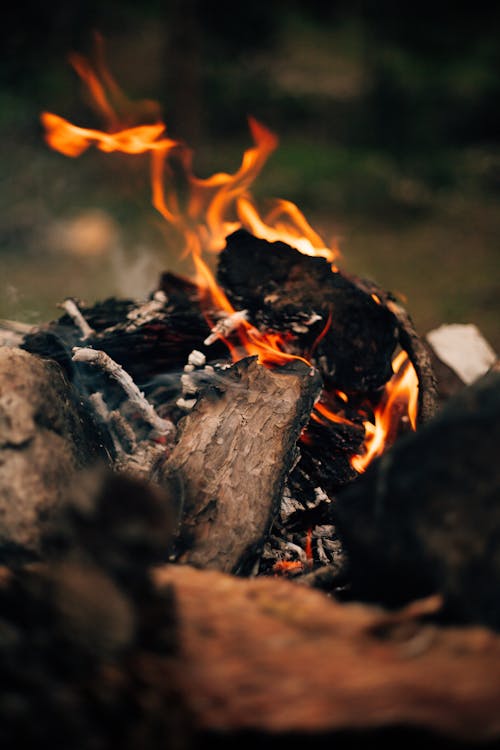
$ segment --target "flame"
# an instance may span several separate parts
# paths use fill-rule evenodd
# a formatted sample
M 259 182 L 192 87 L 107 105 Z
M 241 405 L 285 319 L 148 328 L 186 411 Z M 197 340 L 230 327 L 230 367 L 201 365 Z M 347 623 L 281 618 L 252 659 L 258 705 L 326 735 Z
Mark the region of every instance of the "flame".
M 185 143 L 167 136 L 157 103 L 147 100 L 132 102 L 125 96 L 104 63 L 102 39 L 98 35 L 94 63 L 77 54 L 70 55 L 70 62 L 86 87 L 91 105 L 104 121 L 105 130 L 80 127 L 53 113 L 43 112 L 41 116 L 47 144 L 66 156 L 77 158 L 92 146 L 104 152 L 119 152 L 132 155 L 149 154 L 152 203 L 179 239 L 184 257 L 191 258 L 205 316 L 210 327 L 214 329 L 213 310 L 228 318 L 236 312 L 223 290 L 219 287 L 206 257 L 224 248 L 227 236 L 242 227 L 263 240 L 285 242 L 304 254 L 325 258 L 335 271 L 334 261 L 340 254 L 336 246 L 328 247 L 321 237 L 309 224 L 297 206 L 287 200 L 275 200 L 266 214 L 261 214 L 250 191 L 251 186 L 278 145 L 278 136 L 254 118 L 247 119 L 253 145 L 244 151 L 240 167 L 233 173 L 218 172 L 204 179 L 195 176 L 192 168 L 193 154 Z M 365 450 L 351 459 L 352 467 L 362 473 L 371 460 L 385 449 L 403 410 L 415 430 L 418 388 L 417 376 L 403 351 L 393 362 L 394 373 L 375 412 L 374 422 L 365 420 Z M 297 358 L 309 365 L 309 360 L 289 353 L 290 338 L 286 335 L 261 332 L 240 314 L 236 329 L 230 334 L 217 334 L 226 343 L 234 362 L 246 355 L 256 355 L 263 365 L 280 365 Z M 354 424 L 348 419 L 327 406 L 328 394 L 325 393 L 312 412 L 312 419 L 323 424 L 334 423 Z M 333 323 L 331 315 L 308 353 L 309 358 Z M 347 395 L 338 391 L 334 394 L 347 404 Z M 307 443 L 311 438 L 305 429 L 301 439 Z M 372 293 L 373 300 L 381 305 L 380 297 Z
M 240 228 L 245 228 L 257 236 L 270 241 L 282 240 L 305 254 L 325 257 L 331 264 L 339 252 L 334 248 L 328 248 L 318 233 L 314 231 L 296 205 L 289 201 L 277 200 L 265 217 L 261 217 L 249 189 L 278 144 L 278 136 L 251 116 L 248 122 L 254 145 L 244 151 L 240 167 L 232 174 L 218 172 L 205 179 L 198 178 L 192 171 L 192 153 L 185 143 L 166 137 L 166 127 L 159 117 L 157 106 L 151 102 L 132 103 L 126 98 L 104 64 L 102 49 L 102 38 L 98 37 L 94 64 L 80 55 L 70 55 L 70 62 L 86 86 L 92 106 L 103 118 L 107 130 L 79 127 L 51 112 L 44 112 L 41 116 L 46 142 L 54 149 L 67 156 L 78 157 L 93 145 L 104 153 L 116 151 L 128 154 L 150 154 L 152 202 L 154 206 L 180 238 L 183 245 L 183 255 L 191 257 L 195 271 L 195 281 L 203 292 L 205 310 L 214 308 L 229 316 L 236 312 L 227 297 L 217 283 L 205 257 L 207 253 L 219 252 L 224 246 L 228 235 Z M 287 353 L 287 341 L 283 335 L 262 333 L 244 319 L 236 332 L 240 342 L 237 346 L 225 339 L 234 360 L 241 358 L 241 352 L 257 356 L 262 364 L 282 364 L 290 360 L 302 358 Z M 181 201 L 178 189 L 179 180 L 187 189 L 187 197 Z M 137 124 L 146 114 L 156 119 L 152 124 Z
M 394 375 L 386 385 L 383 396 L 379 404 L 375 409 L 374 422 L 364 421 L 365 437 L 364 453 L 351 457 L 351 465 L 359 473 L 364 472 L 371 461 L 377 456 L 381 455 L 388 446 L 390 439 L 394 440 L 394 432 L 400 422 L 406 418 L 410 422 L 411 429 L 416 430 L 417 425 L 418 393 L 418 377 L 405 351 L 401 351 L 392 362 Z
M 290 561 L 282 560 L 274 563 L 273 568 L 273 572 L 276 574 L 287 574 L 299 572 L 303 570 L 304 564 L 300 561 Z

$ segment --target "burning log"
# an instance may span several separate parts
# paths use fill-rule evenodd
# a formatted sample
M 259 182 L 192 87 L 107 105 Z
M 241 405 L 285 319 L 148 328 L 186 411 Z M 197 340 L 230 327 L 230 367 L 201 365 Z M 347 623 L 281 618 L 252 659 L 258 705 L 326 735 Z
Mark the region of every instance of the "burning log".
M 446 616 L 454 621 L 483 623 L 500 629 L 500 609 L 498 598 L 500 583 L 500 560 L 498 552 L 500 535 L 500 474 L 498 468 L 497 447 L 500 441 L 500 372 L 490 372 L 450 399 L 436 417 L 413 434 L 404 437 L 339 494 L 329 511 L 349 556 L 352 597 L 394 605 L 437 591 L 444 596 Z
M 80 311 L 89 328 L 94 331 L 83 338 L 81 330 L 69 314 L 27 333 L 21 346 L 29 351 L 53 359 L 72 371 L 70 361 L 72 348 L 83 344 L 103 351 L 124 368 L 136 381 L 145 382 L 157 374 L 181 369 L 191 351 L 198 347 L 210 333 L 210 328 L 200 310 L 199 292 L 194 292 L 189 282 L 172 274 L 164 274 L 161 284 L 170 290 L 177 283 L 179 289 L 167 296 L 161 304 L 152 296 L 151 302 L 157 302 L 147 316 L 141 315 L 145 306 L 134 301 L 112 298 L 91 306 L 80 305 Z M 222 342 L 218 341 L 211 346 L 211 354 L 214 358 L 227 356 L 227 350 Z
M 303 362 L 296 361 L 273 371 L 258 364 L 256 358 L 246 358 L 222 373 L 216 382 L 205 391 L 190 414 L 185 418 L 180 435 L 171 455 L 160 471 L 158 480 L 161 484 L 175 476 L 184 490 L 184 514 L 182 520 L 179 561 L 230 572 L 246 568 L 279 509 L 285 479 L 297 456 L 296 444 L 321 387 L 319 376 Z
M 332 271 L 331 265 L 324 258 L 304 255 L 283 242 L 270 242 L 255 237 L 246 231 L 240 230 L 227 237 L 226 246 L 219 256 L 218 279 L 236 309 L 248 309 L 250 318 L 261 328 L 273 330 L 299 340 L 301 353 L 311 349 L 321 371 L 337 388 L 347 392 L 368 392 L 381 386 L 392 376 L 391 358 L 398 341 L 396 323 L 392 314 L 362 289 L 338 271 Z
M 54 514 L 61 505 L 76 471 L 99 461 L 107 461 L 106 438 L 82 405 L 81 396 L 68 381 L 60 367 L 54 362 L 45 360 L 16 348 L 0 346 L 0 559 L 29 559 L 39 553 L 41 536 L 50 525 Z

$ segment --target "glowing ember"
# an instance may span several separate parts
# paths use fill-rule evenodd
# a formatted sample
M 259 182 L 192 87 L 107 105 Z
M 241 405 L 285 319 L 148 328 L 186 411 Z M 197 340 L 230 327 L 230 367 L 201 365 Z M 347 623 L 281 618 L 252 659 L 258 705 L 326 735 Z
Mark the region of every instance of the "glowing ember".
M 302 571 L 304 566 L 301 561 L 284 561 L 277 561 L 273 566 L 273 572 L 276 574 L 292 574 L 297 573 Z
M 228 318 L 238 314 L 215 279 L 206 259 L 207 254 L 222 251 L 228 235 L 241 228 L 264 240 L 285 242 L 304 254 L 323 257 L 332 265 L 339 254 L 337 248 L 329 248 L 312 228 L 296 205 L 286 200 L 276 200 L 265 217 L 260 214 L 250 191 L 253 182 L 278 144 L 277 136 L 254 118 L 249 118 L 249 126 L 254 145 L 244 152 L 240 167 L 232 174 L 218 172 L 205 179 L 196 178 L 192 170 L 192 153 L 185 144 L 166 136 L 166 127 L 160 116 L 157 104 L 151 101 L 129 102 L 103 64 L 102 40 L 98 39 L 97 56 L 93 64 L 81 56 L 72 54 L 70 61 L 88 89 L 92 105 L 104 120 L 106 130 L 79 127 L 52 113 L 44 112 L 41 117 L 47 143 L 56 150 L 70 157 L 78 157 L 93 145 L 103 151 L 150 155 L 152 203 L 180 239 L 184 255 L 192 260 L 205 314 L 213 333 L 225 342 L 235 362 L 247 355 L 256 355 L 262 364 L 279 366 L 290 360 L 303 359 L 289 352 L 290 338 L 283 334 L 259 332 L 240 312 L 237 324 L 230 337 L 221 333 L 209 311 L 217 310 Z M 352 457 L 351 464 L 356 471 L 363 472 L 369 462 L 389 445 L 402 419 L 406 418 L 415 430 L 418 388 L 417 375 L 403 351 L 393 362 L 394 374 L 374 412 L 374 422 L 364 421 L 366 436 L 364 453 Z M 331 394 L 346 404 L 349 397 L 337 391 L 332 394 L 325 393 L 313 409 L 312 419 L 324 424 L 353 422 L 328 406 Z M 311 358 L 317 346 L 332 324 L 331 312 L 324 328 L 305 357 Z M 182 200 L 176 187 L 180 181 L 186 189 Z M 377 295 L 371 294 L 375 302 L 382 304 Z M 308 535 L 308 548 L 311 554 L 311 539 Z M 303 440 L 308 441 L 308 434 L 303 432 Z

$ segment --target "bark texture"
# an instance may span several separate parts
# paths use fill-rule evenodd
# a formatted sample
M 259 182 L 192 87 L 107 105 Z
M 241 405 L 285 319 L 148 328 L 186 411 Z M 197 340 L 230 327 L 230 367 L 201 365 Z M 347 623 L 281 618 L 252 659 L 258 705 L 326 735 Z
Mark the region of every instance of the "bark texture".
M 271 243 L 257 238 L 242 229 L 228 236 L 225 248 L 219 256 L 218 279 L 236 308 L 249 310 L 250 317 L 259 327 L 272 329 L 295 338 L 298 350 L 308 359 L 308 349 L 324 375 L 336 387 L 349 393 L 370 391 L 383 385 L 392 375 L 391 358 L 398 341 L 398 329 L 392 313 L 384 306 L 378 303 L 357 284 L 338 271 L 333 272 L 330 264 L 324 258 L 305 255 L 282 242 Z
M 106 454 L 102 436 L 83 407 L 77 394 L 55 362 L 47 361 L 16 348 L 0 347 L 0 558 L 5 560 L 17 555 L 21 558 L 38 554 L 41 536 L 49 526 L 54 513 L 63 501 L 75 472 L 105 458 Z
M 247 730 L 263 733 L 298 732 L 311 733 L 353 731 L 411 725 L 465 741 L 487 741 L 500 738 L 498 703 L 500 692 L 500 636 L 482 627 L 444 628 L 428 621 L 440 602 L 436 598 L 414 603 L 406 610 L 392 613 L 364 605 L 341 604 L 320 593 L 286 581 L 271 578 L 242 579 L 212 571 L 199 571 L 186 566 L 166 566 L 155 571 L 157 586 L 171 585 L 176 598 L 181 648 L 177 657 L 181 691 L 198 727 L 226 733 Z
M 209 388 L 185 420 L 178 440 L 169 459 L 162 468 L 158 482 L 162 483 L 174 478 L 182 485 L 184 494 L 184 513 L 182 519 L 182 532 L 189 548 L 180 554 L 180 561 L 230 572 L 240 570 L 265 535 L 279 506 L 285 479 L 297 455 L 295 445 L 308 418 L 321 385 L 318 375 L 301 361 L 271 371 L 259 364 L 255 358 L 248 358 L 237 363 L 217 385 Z

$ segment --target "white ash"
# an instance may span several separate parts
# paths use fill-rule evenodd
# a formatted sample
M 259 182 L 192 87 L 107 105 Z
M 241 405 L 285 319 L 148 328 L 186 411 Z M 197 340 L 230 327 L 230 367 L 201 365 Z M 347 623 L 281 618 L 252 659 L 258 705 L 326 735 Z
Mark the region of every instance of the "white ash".
M 182 393 L 184 395 L 196 394 L 199 386 L 194 378 L 192 373 L 183 373 L 180 378 Z
M 160 417 L 151 404 L 145 397 L 128 373 L 104 351 L 81 347 L 73 347 L 73 361 L 87 364 L 98 367 L 118 382 L 126 394 L 129 402 L 140 413 L 142 418 L 160 435 L 175 435 L 176 429 L 171 421 Z
M 295 554 L 298 559 L 305 564 L 309 562 L 306 553 L 304 549 L 298 545 L 287 540 L 284 544 L 284 549 L 290 551 Z
M 308 320 L 306 321 L 305 325 L 310 326 L 319 321 L 323 319 L 322 316 L 316 313 L 312 313 Z
M 427 333 L 426 338 L 438 358 L 455 372 L 464 384 L 470 384 L 487 372 L 497 360 L 497 355 L 490 345 L 484 338 L 477 327 L 472 324 L 451 324 L 442 326 Z
M 219 320 L 211 330 L 211 332 L 204 342 L 206 346 L 213 344 L 218 338 L 226 338 L 229 334 L 240 326 L 243 322 L 248 320 L 248 310 L 243 310 L 241 311 L 237 311 L 226 317 Z
M 81 339 L 85 340 L 95 335 L 95 330 L 88 324 L 75 301 L 70 298 L 66 298 L 60 305 L 72 319 L 76 326 L 80 329 L 81 334 Z
M 285 485 L 281 501 L 280 512 L 280 518 L 282 523 L 286 523 L 291 516 L 298 511 L 302 511 L 304 508 L 303 504 L 292 496 L 289 486 Z
M 112 423 L 111 413 L 107 406 L 101 392 L 95 392 L 89 396 L 89 401 L 95 414 L 100 422 L 105 425 L 110 436 L 116 456 L 124 451 L 122 444 Z
M 330 539 L 336 536 L 336 530 L 334 525 L 328 524 L 324 524 L 320 525 L 316 525 L 312 531 L 312 537 L 315 538 Z
M 205 354 L 197 350 L 193 350 L 188 357 L 188 364 L 197 367 L 203 367 L 206 363 L 206 358 Z
M 323 503 L 323 502 L 328 504 L 332 502 L 330 498 L 323 489 L 319 486 L 318 486 L 314 488 L 314 489 L 316 504 Z
M 328 564 L 331 560 L 324 550 L 323 541 L 320 537 L 316 544 L 316 553 L 319 561 L 324 564 Z
M 158 290 L 154 294 L 152 299 L 137 307 L 128 312 L 127 318 L 131 321 L 124 330 L 129 331 L 135 330 L 138 327 L 156 318 L 158 312 L 163 309 L 168 300 L 167 296 L 162 290 Z

